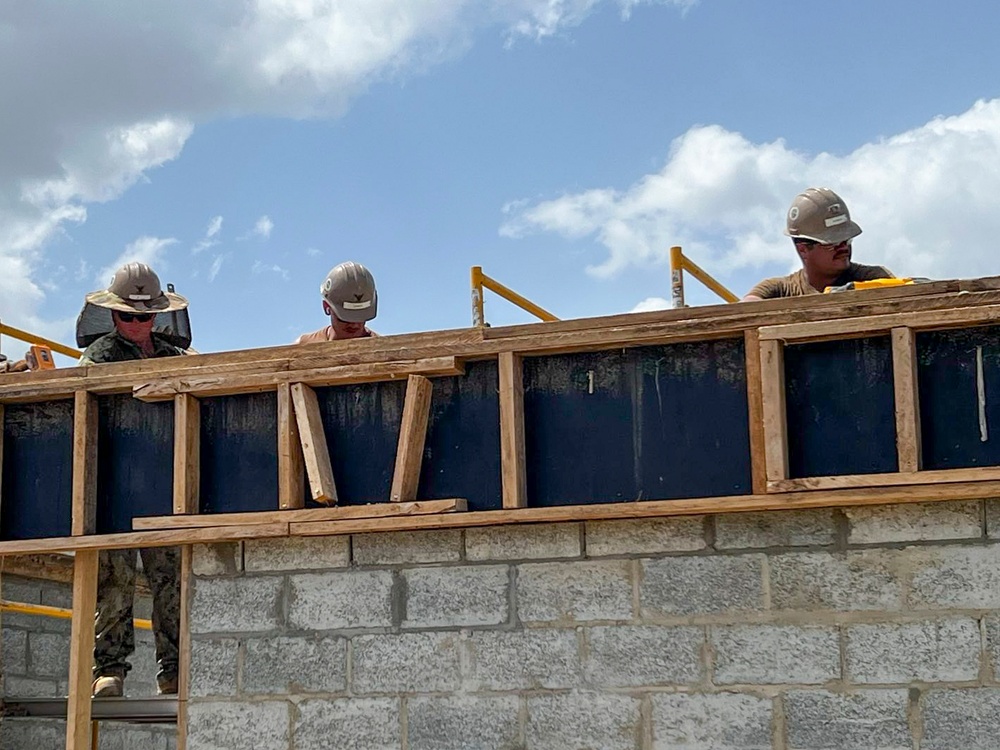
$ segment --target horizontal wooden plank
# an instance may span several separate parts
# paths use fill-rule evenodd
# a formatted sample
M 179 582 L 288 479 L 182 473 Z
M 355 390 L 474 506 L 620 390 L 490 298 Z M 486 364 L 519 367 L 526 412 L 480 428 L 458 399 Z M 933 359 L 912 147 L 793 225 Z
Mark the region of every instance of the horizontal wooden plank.
M 768 492 L 791 492 L 869 487 L 985 481 L 1000 481 L 1000 467 L 974 467 L 957 469 L 834 476 L 814 477 L 768 481 Z
M 445 499 L 441 500 L 427 500 L 397 503 L 383 503 L 367 505 L 240 513 L 147 517 L 133 518 L 133 527 L 136 531 L 145 530 L 213 527 L 234 525 L 344 520 L 364 518 L 380 518 L 466 511 L 465 499 Z
M 904 327 L 916 330 L 925 329 L 939 330 L 946 328 L 990 324 L 1000 320 L 1000 305 L 986 305 L 973 307 L 960 307 L 944 310 L 903 313 L 805 323 L 795 323 L 760 328 L 760 340 L 778 340 L 786 342 L 801 341 L 817 341 L 833 338 L 837 339 L 878 334 L 889 334 L 893 328 Z
M 222 526 L 201 528 L 148 531 L 76 537 L 68 537 L 0 542 L 0 556 L 30 554 L 57 551 L 69 551 L 93 549 L 114 549 L 180 545 L 185 544 L 207 544 L 248 539 L 289 536 L 289 525 L 285 523 L 266 523 L 237 526 Z

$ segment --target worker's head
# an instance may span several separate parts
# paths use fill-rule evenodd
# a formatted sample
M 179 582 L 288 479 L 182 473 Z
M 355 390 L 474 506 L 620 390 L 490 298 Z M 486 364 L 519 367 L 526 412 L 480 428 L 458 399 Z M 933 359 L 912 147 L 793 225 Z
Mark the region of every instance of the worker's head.
M 151 312 L 128 312 L 112 310 L 112 318 L 116 329 L 121 336 L 128 340 L 138 344 L 149 340 L 155 322 L 156 314 Z
M 851 241 L 862 232 L 861 227 L 852 221 L 846 203 L 834 192 L 827 188 L 809 188 L 795 198 L 787 213 L 785 234 L 791 237 L 805 268 L 826 275 L 836 275 L 847 269 L 851 261 Z
M 329 317 L 337 338 L 356 338 L 365 335 L 366 322 L 375 318 L 377 314 L 377 292 L 374 278 L 369 270 L 359 263 L 348 261 L 335 266 L 329 273 L 320 289 L 323 299 L 323 310 Z

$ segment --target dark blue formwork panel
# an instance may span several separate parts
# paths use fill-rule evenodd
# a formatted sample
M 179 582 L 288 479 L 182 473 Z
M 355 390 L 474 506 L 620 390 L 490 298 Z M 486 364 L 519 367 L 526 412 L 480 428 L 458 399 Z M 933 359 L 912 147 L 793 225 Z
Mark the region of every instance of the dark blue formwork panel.
M 888 335 L 847 340 L 787 345 L 784 352 L 789 466 L 791 478 L 894 472 L 898 470 L 891 343 Z
M 3 434 L 2 497 L 0 501 L 0 539 L 5 541 L 69 536 L 71 532 L 72 504 L 73 424 L 74 405 L 72 400 L 25 404 L 9 404 L 4 407 Z
M 751 493 L 751 480 L 747 390 L 743 338 L 525 359 L 525 425 L 529 506 L 541 506 L 723 496 Z
M 277 392 L 267 392 L 205 398 L 201 399 L 200 459 L 201 464 L 200 505 L 201 513 L 212 513 L 278 510 L 277 407 Z
M 918 333 L 916 337 L 923 462 L 924 469 L 945 469 L 1000 465 L 1000 326 Z M 983 389 L 977 385 L 977 350 L 980 346 L 982 351 Z M 980 424 L 980 390 L 984 401 L 985 435 Z
M 168 515 L 172 513 L 173 447 L 173 402 L 146 403 L 133 398 L 130 393 L 98 397 L 97 533 L 132 532 L 132 517 Z

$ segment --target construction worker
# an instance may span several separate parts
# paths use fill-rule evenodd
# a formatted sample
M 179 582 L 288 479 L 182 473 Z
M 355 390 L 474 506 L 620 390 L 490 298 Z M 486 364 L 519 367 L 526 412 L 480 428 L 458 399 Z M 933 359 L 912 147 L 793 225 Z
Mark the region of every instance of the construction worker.
M 336 266 L 330 271 L 320 288 L 324 313 L 330 318 L 330 324 L 322 329 L 299 336 L 295 343 L 309 343 L 377 336 L 366 326 L 367 322 L 375 318 L 377 314 L 377 292 L 374 278 L 370 271 L 359 263 L 348 261 Z
M 83 353 L 79 364 L 84 365 L 182 355 L 184 349 L 172 343 L 170 335 L 153 331 L 159 314 L 169 321 L 175 313 L 186 311 L 188 302 L 181 296 L 162 290 L 158 276 L 148 265 L 130 262 L 116 272 L 108 288 L 88 295 L 78 323 L 77 341 L 95 337 L 95 321 L 110 319 L 111 331 L 95 339 Z M 123 695 L 123 682 L 131 666 L 128 659 L 134 651 L 133 607 L 136 575 L 136 549 L 104 550 L 100 552 L 95 635 L 93 695 L 97 697 L 119 697 Z M 142 564 L 152 595 L 153 603 L 152 618 L 156 657 L 159 668 L 156 678 L 160 695 L 177 693 L 180 592 L 180 549 L 176 547 L 140 548 Z
M 826 288 L 842 286 L 851 282 L 895 278 L 885 267 L 864 265 L 852 262 L 852 240 L 863 231 L 851 218 L 846 203 L 834 192 L 827 188 L 809 188 L 795 198 L 787 214 L 785 234 L 791 238 L 803 265 L 802 269 L 787 276 L 766 279 L 757 284 L 741 301 L 748 301 L 822 293 Z

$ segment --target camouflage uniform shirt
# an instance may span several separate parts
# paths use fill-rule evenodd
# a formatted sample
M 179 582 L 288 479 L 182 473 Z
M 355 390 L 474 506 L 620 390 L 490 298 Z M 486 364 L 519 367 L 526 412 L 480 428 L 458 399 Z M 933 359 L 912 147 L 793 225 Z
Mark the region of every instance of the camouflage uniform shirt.
M 84 365 L 136 360 L 144 358 L 140 347 L 123 337 L 116 331 L 112 331 L 93 342 L 82 354 L 79 364 Z M 183 354 L 182 350 L 171 344 L 154 332 L 152 336 L 154 347 L 153 357 L 179 356 Z

